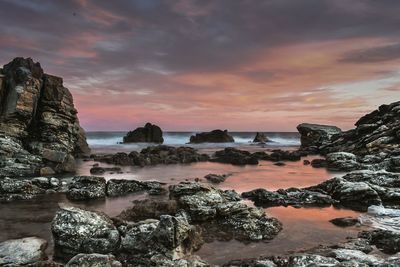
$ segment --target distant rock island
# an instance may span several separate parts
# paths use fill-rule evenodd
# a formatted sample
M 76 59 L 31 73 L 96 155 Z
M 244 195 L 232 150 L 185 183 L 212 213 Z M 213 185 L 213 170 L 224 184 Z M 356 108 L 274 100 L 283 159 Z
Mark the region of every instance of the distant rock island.
M 73 172 L 75 168 L 75 158 L 88 154 L 90 151 L 86 141 L 85 132 L 80 126 L 72 96 L 68 89 L 64 87 L 62 78 L 46 74 L 39 63 L 35 63 L 31 58 L 25 58 L 17 57 L 0 70 L 0 156 L 4 165 L 0 170 L 0 176 L 25 176 L 42 175 L 66 172 Z
M 264 134 L 266 133 L 257 132 L 255 137 L 253 141 L 255 143 L 262 143 L 271 142 L 271 140 Z
M 123 139 L 123 143 L 160 143 L 160 144 L 164 142 L 163 135 L 163 133 L 160 127 L 156 125 L 150 123 L 146 123 L 144 127 L 141 127 L 137 128 L 133 131 L 128 132 L 126 136 Z
M 234 138 L 229 134 L 227 130 L 221 130 L 217 129 L 210 132 L 204 132 L 195 134 L 197 135 L 192 135 L 190 138 L 190 143 L 225 143 L 234 142 Z

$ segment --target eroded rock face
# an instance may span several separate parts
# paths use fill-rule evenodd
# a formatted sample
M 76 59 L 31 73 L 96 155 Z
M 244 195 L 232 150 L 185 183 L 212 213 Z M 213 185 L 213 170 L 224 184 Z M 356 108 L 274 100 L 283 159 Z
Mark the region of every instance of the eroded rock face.
M 55 256 L 64 260 L 68 260 L 79 253 L 95 253 L 106 254 L 114 252 L 118 249 L 120 240 L 120 235 L 113 223 L 107 216 L 101 213 L 79 209 L 71 206 L 61 205 L 60 208 L 52 222 L 52 230 L 55 247 Z
M 0 151 L 4 151 L 0 156 L 5 163 L 6 170 L 4 174 L 0 171 L 0 175 L 20 176 L 25 175 L 31 176 L 40 173 L 41 168 L 47 167 L 56 172 L 70 172 L 75 170 L 74 158 L 89 153 L 84 131 L 80 126 L 73 100 L 69 90 L 63 86 L 62 78 L 49 75 L 44 73 L 39 63 L 34 63 L 32 59 L 16 58 L 11 62 L 5 65 L 1 71 L 3 76 L 0 91 L 0 130 L 2 134 L 0 138 Z
M 190 137 L 190 143 L 225 143 L 234 142 L 233 136 L 229 135 L 229 134 L 227 130 L 214 130 L 210 132 L 206 132 L 198 133 Z
M 136 143 L 140 142 L 149 143 L 162 143 L 164 142 L 163 135 L 161 128 L 159 126 L 151 124 L 152 123 L 146 123 L 144 127 L 140 127 L 134 130 L 135 131 L 128 132 L 126 136 L 123 138 L 123 142 L 126 143 Z
M 312 151 L 318 151 L 318 148 L 331 142 L 332 137 L 341 133 L 341 129 L 335 126 L 304 123 L 301 124 L 296 127 L 301 135 L 301 144 L 302 148 L 306 148 Z
M 9 240 L 0 243 L 0 266 L 24 266 L 48 259 L 45 253 L 45 249 L 47 248 L 47 241 L 36 237 L 27 237 L 25 238 Z

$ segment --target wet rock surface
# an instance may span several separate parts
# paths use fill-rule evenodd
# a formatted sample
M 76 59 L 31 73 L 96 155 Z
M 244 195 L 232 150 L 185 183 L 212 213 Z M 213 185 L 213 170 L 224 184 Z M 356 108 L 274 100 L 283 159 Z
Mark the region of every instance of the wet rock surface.
M 329 221 L 333 224 L 342 227 L 346 227 L 353 226 L 361 222 L 356 218 L 348 217 L 344 217 L 342 218 L 335 218 Z
M 106 181 L 103 177 L 91 176 L 75 176 L 72 181 L 67 192 L 67 197 L 72 200 L 85 200 L 98 198 L 102 198 L 106 197 Z
M 0 104 L 0 157 L 3 165 L 0 172 L 0 176 L 9 176 L 13 177 L 32 176 L 51 171 L 59 173 L 66 172 L 71 172 L 75 170 L 75 158 L 88 153 L 89 151 L 84 132 L 79 123 L 71 94 L 68 89 L 63 86 L 62 78 L 49 75 L 44 73 L 39 63 L 35 63 L 32 59 L 16 58 L 11 62 L 5 65 L 0 74 L 4 75 L 0 90 L 1 99 Z
M 206 161 L 210 158 L 205 154 L 199 154 L 194 148 L 188 147 L 175 147 L 163 145 L 158 145 L 160 146 L 155 146 L 146 148 L 138 152 L 134 151 L 128 154 L 126 153 L 118 153 L 111 155 L 95 155 L 93 160 L 111 164 L 127 166 L 144 166 L 162 164 L 176 164 L 181 163 L 185 164 L 189 163 Z
M 270 142 L 269 138 L 267 137 L 265 133 L 257 132 L 256 135 L 253 140 L 254 143 L 265 143 Z
M 147 191 L 153 195 L 158 195 L 164 193 L 165 189 L 162 187 L 166 184 L 160 182 L 152 181 L 145 181 L 145 182 L 133 180 L 117 179 L 111 179 L 107 181 L 106 192 L 108 196 L 121 196 L 129 194 L 143 191 Z
M 322 146 L 330 143 L 331 139 L 336 135 L 340 134 L 342 132 L 341 129 L 335 126 L 303 123 L 299 125 L 298 124 L 297 128 L 301 136 L 301 144 L 302 148 L 313 152 L 317 150 Z
M 216 175 L 218 174 L 209 174 L 204 177 L 204 178 L 210 182 L 213 183 L 217 184 L 220 183 L 224 182 L 230 175 L 228 174 Z
M 47 260 L 47 255 L 45 254 L 45 250 L 47 247 L 47 241 L 36 237 L 25 237 L 27 238 L 16 239 L 10 240 L 0 243 L 0 266 L 25 266 L 36 263 L 42 261 Z
M 229 134 L 227 130 L 214 130 L 210 132 L 206 132 L 198 133 L 190 137 L 190 143 L 225 143 L 234 142 L 233 136 L 229 135 Z
M 65 266 L 66 267 L 122 267 L 122 264 L 118 261 L 117 261 L 113 255 L 107 255 L 92 253 L 94 254 L 79 254 L 73 257 Z
M 126 136 L 124 136 L 123 141 L 125 143 L 140 143 L 138 142 L 147 143 L 163 143 L 164 141 L 163 137 L 163 133 L 160 127 L 156 125 L 154 125 L 150 123 L 146 123 L 144 127 L 140 127 L 134 130 L 135 131 L 128 132 Z
M 223 150 L 215 152 L 214 157 L 209 160 L 212 162 L 227 163 L 235 165 L 258 165 L 259 162 L 256 156 L 252 155 L 250 152 L 233 148 L 226 148 Z

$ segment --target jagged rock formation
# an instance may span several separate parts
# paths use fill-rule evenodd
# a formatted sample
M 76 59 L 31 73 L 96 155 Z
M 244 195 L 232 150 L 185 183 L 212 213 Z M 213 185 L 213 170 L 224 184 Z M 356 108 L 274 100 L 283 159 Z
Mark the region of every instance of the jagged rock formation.
M 2 168 L 0 172 L 0 176 L 26 176 L 39 174 L 41 170 L 43 174 L 50 174 L 54 172 L 70 172 L 75 170 L 75 157 L 89 153 L 84 131 L 80 126 L 72 96 L 68 89 L 64 87 L 62 78 L 46 74 L 38 63 L 29 58 L 16 58 L 5 66 L 0 71 L 0 157 L 2 161 Z
M 264 134 L 266 133 L 257 132 L 255 137 L 253 141 L 255 143 L 263 143 L 270 142 L 269 138 Z
M 234 138 L 229 134 L 227 130 L 214 130 L 210 132 L 205 132 L 195 134 L 197 135 L 192 135 L 190 138 L 190 143 L 225 143 L 234 142 Z
M 381 159 L 391 155 L 398 155 L 400 150 L 400 101 L 386 105 L 382 105 L 376 110 L 360 118 L 355 124 L 356 128 L 345 132 L 340 132 L 338 128 L 335 132 L 332 126 L 322 128 L 317 125 L 301 124 L 297 127 L 301 135 L 302 149 L 323 154 L 334 152 L 350 152 L 359 156 L 375 154 L 380 154 Z
M 140 142 L 147 143 L 163 143 L 164 141 L 163 137 L 163 133 L 160 127 L 156 125 L 154 125 L 150 123 L 146 123 L 144 127 L 140 127 L 138 128 L 133 131 L 128 132 L 126 136 L 123 138 L 123 142 L 126 143 L 136 143 Z

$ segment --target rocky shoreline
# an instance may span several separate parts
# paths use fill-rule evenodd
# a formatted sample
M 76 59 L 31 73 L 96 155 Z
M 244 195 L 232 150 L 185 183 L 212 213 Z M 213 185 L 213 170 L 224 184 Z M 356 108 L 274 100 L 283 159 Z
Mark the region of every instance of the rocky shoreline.
M 46 255 L 47 241 L 36 237 L 25 237 L 0 243 L 0 266 L 176 266 L 189 267 L 212 266 L 194 254 L 206 242 L 235 240 L 248 243 L 267 242 L 275 238 L 284 227 L 278 219 L 269 216 L 263 208 L 278 207 L 320 207 L 335 206 L 364 211 L 373 206 L 400 210 L 400 102 L 385 105 L 361 118 L 353 130 L 344 131 L 334 126 L 303 123 L 298 126 L 301 137 L 301 147 L 294 151 L 279 150 L 251 152 L 228 147 L 209 155 L 200 153 L 190 146 L 177 147 L 162 145 L 151 146 L 139 152 L 107 154 L 90 156 L 85 134 L 80 125 L 70 92 L 64 86 L 61 78 L 45 74 L 40 65 L 29 59 L 17 58 L 0 69 L 0 201 L 5 203 L 15 201 L 28 201 L 40 195 L 62 193 L 74 204 L 97 199 L 104 199 L 145 192 L 147 198 L 134 201 L 130 207 L 114 217 L 98 212 L 60 203 L 60 207 L 51 224 L 54 243 L 54 259 Z M 58 175 L 75 171 L 75 158 L 99 162 L 92 165 L 91 174 L 101 175 L 108 171 L 121 172 L 120 166 L 148 166 L 210 162 L 243 166 L 250 165 L 257 166 L 262 162 L 269 161 L 284 168 L 287 161 L 300 161 L 306 155 L 321 155 L 321 157 L 303 164 L 346 173 L 321 183 L 303 188 L 288 188 L 271 191 L 261 187 L 239 194 L 233 190 L 221 190 L 211 185 L 225 182 L 229 175 L 208 174 L 204 178 L 169 185 L 156 181 L 142 181 L 122 179 L 106 179 L 100 176 Z M 224 266 L 275 266 L 279 267 L 334 266 L 400 266 L 400 232 L 373 228 L 372 230 L 360 232 L 358 237 L 333 246 L 321 246 L 311 249 L 267 258 L 243 259 L 227 262 Z M 125 142 L 163 142 L 162 131 L 158 126 L 147 124 L 127 135 Z M 233 138 L 225 131 L 218 130 L 192 136 L 191 143 L 210 142 L 234 142 Z M 358 218 L 338 218 L 332 222 L 341 227 L 359 223 Z M 255 141 L 263 143 L 269 140 L 261 132 Z M 244 199 L 253 200 L 255 207 L 245 204 Z M 160 196 L 153 199 L 147 196 Z

